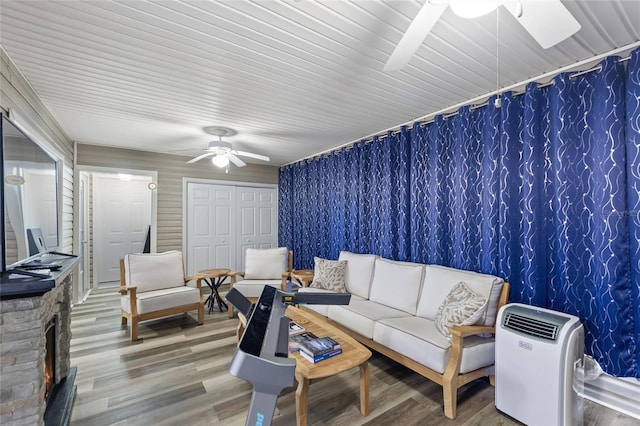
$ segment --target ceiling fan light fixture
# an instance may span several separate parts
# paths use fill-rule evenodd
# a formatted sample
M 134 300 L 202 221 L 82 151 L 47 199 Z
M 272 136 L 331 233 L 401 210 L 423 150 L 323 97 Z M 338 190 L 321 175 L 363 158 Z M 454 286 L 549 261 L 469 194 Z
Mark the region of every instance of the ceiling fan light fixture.
M 229 159 L 224 155 L 215 155 L 211 160 L 214 165 L 220 168 L 228 167 L 229 163 Z
M 463 18 L 473 19 L 484 15 L 498 8 L 503 2 L 503 0 L 451 0 L 449 3 L 451 10 L 457 15 Z

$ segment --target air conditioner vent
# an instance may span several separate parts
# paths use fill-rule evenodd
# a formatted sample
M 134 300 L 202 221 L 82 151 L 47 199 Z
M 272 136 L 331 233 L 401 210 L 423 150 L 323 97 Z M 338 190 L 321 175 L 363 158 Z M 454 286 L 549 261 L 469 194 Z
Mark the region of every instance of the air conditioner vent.
M 559 329 L 558 325 L 525 316 L 524 316 L 509 312 L 505 316 L 503 322 L 503 326 L 510 329 L 533 336 L 548 340 L 556 341 Z

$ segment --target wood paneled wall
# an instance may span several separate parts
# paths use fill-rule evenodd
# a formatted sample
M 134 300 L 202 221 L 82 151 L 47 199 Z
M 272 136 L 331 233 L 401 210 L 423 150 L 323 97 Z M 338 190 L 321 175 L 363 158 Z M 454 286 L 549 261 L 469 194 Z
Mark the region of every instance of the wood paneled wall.
M 0 108 L 6 113 L 11 109 L 20 119 L 19 125 L 23 127 L 30 137 L 45 148 L 61 156 L 62 166 L 62 211 L 59 220 L 59 250 L 66 252 L 74 252 L 73 241 L 73 216 L 74 184 L 73 180 L 74 166 L 73 157 L 74 145 L 55 120 L 47 108 L 31 86 L 25 79 L 6 52 L 0 46 Z
M 132 150 L 81 144 L 77 144 L 77 162 L 78 166 L 156 171 L 158 175 L 157 204 L 157 252 L 182 249 L 183 198 L 182 189 L 184 177 L 218 180 L 245 182 L 267 183 L 274 184 L 278 182 L 278 167 L 253 164 L 249 164 L 245 167 L 239 168 L 231 166 L 227 175 L 223 170 L 212 165 L 210 161 L 203 161 L 193 164 L 185 164 L 192 157 L 147 152 Z

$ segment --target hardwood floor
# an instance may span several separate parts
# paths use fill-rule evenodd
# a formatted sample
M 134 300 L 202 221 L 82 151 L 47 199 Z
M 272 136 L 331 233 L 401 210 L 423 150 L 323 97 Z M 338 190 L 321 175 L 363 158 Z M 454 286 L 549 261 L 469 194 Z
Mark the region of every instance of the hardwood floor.
M 94 290 L 85 303 L 74 306 L 72 313 L 71 363 L 78 368 L 76 382 L 78 390 L 71 421 L 73 426 L 134 425 L 244 425 L 252 389 L 250 384 L 229 374 L 229 362 L 235 350 L 237 319 L 228 319 L 226 313 L 205 314 L 205 325 L 197 326 L 197 313 L 150 321 L 139 325 L 140 341 L 130 342 L 128 329 L 120 325 L 119 298 L 115 287 Z M 498 413 L 494 406 L 494 388 L 485 380 L 476 380 L 459 391 L 458 416 L 454 422 L 443 416 L 442 388 L 375 352 L 370 361 L 370 415 L 363 418 L 359 411 L 359 372 L 357 368 L 337 376 L 312 383 L 309 394 L 308 425 L 440 425 L 518 425 L 514 421 Z M 639 425 L 639 421 L 585 400 L 585 425 Z M 279 397 L 273 425 L 295 425 L 294 388 L 290 388 Z

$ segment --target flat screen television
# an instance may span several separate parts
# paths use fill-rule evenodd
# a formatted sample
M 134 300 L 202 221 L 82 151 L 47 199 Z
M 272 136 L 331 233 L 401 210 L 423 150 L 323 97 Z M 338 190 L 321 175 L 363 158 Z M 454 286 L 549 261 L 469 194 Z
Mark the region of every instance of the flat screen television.
M 29 257 L 29 250 L 27 229 L 37 228 L 41 230 L 44 241 L 49 249 L 55 249 L 59 246 L 58 215 L 59 198 L 58 193 L 58 173 L 56 159 L 30 138 L 3 114 L 1 123 L 2 143 L 1 158 L 4 172 L 1 197 L 3 205 L 2 216 L 3 231 L 2 240 L 2 272 L 6 271 L 10 266 L 20 262 Z

